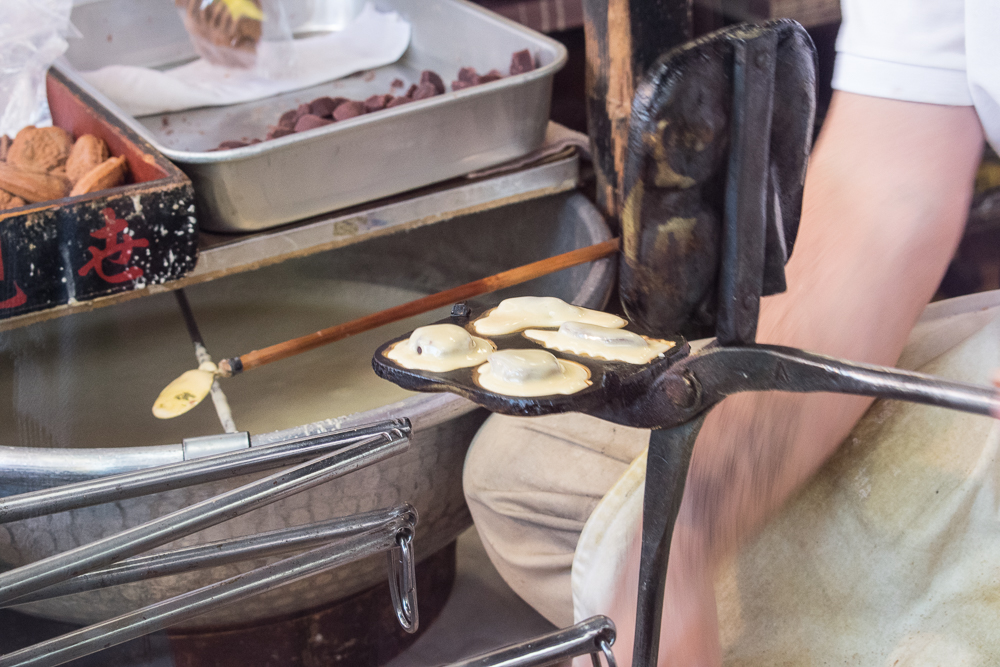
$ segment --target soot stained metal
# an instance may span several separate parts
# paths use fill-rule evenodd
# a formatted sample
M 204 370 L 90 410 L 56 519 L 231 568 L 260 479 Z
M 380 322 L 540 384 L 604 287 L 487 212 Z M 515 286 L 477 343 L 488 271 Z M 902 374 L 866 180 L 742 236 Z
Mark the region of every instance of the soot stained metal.
M 639 85 L 633 105 L 624 177 L 623 249 L 620 273 L 622 303 L 631 320 L 652 335 L 683 335 L 693 338 L 711 335 L 714 327 L 723 342 L 752 342 L 756 321 L 756 297 L 781 292 L 785 288 L 783 267 L 795 240 L 815 111 L 815 53 L 810 38 L 798 24 L 785 20 L 758 26 L 739 26 L 714 33 L 668 53 L 654 64 Z

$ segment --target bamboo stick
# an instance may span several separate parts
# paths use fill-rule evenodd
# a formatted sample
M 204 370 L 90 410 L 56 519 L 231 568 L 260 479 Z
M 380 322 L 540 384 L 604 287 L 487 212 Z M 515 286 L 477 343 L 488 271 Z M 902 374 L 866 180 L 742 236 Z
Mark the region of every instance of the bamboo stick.
M 229 377 L 266 364 L 293 356 L 381 326 L 477 296 L 509 287 L 567 268 L 606 257 L 619 251 L 619 238 L 610 240 L 537 261 L 368 315 L 351 321 L 222 361 L 219 365 L 220 376 Z

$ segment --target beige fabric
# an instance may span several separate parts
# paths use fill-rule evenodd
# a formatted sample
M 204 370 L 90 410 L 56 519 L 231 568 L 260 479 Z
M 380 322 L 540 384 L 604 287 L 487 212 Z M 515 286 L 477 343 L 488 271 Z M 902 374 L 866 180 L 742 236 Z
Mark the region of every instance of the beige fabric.
M 626 563 L 626 549 L 641 524 L 647 456 L 645 450 L 632 463 L 596 506 L 580 535 L 571 570 L 572 603 L 575 621 L 583 620 L 610 608 L 618 573 L 624 570 Z
M 464 471 L 464 486 L 468 504 L 485 548 L 494 565 L 514 591 L 557 626 L 572 625 L 572 606 L 569 576 L 578 537 L 593 508 L 648 443 L 648 431 L 626 428 L 575 413 L 533 418 L 518 418 L 494 415 L 487 420 L 471 445 Z
M 727 665 L 786 664 L 810 665 L 825 661 L 871 665 L 997 665 L 1000 661 L 1000 488 L 1000 430 L 996 419 L 884 400 L 875 405 L 809 487 L 733 562 L 731 574 L 719 583 L 720 619 L 733 637 L 725 651 Z M 919 369 L 925 372 L 976 383 L 988 383 L 992 369 L 1000 367 L 1000 318 L 970 339 Z
M 993 627 L 1000 616 L 1000 461 L 996 460 L 1000 437 L 993 420 L 940 409 L 878 401 L 827 467 L 716 581 L 726 665 L 863 665 L 1000 664 L 1000 634 Z M 580 414 L 530 419 L 491 417 L 474 443 L 466 463 L 466 495 L 489 555 L 503 576 L 521 596 L 559 626 L 603 610 L 626 540 L 640 520 L 646 432 L 618 427 Z M 900 366 L 984 384 L 1000 363 L 1000 291 L 931 305 L 912 335 Z
M 1000 634 L 995 627 L 1000 614 L 1000 424 L 990 418 L 890 401 L 877 401 L 831 460 L 810 483 L 720 575 L 716 583 L 725 665 L 762 665 L 994 665 L 1000 663 Z M 992 293 L 932 306 L 912 334 L 900 365 L 945 377 L 985 384 L 1000 361 L 1000 295 Z M 599 504 L 582 532 L 572 572 L 575 614 L 580 619 L 605 609 L 623 554 L 621 534 L 628 534 L 640 525 L 645 459 L 638 459 Z

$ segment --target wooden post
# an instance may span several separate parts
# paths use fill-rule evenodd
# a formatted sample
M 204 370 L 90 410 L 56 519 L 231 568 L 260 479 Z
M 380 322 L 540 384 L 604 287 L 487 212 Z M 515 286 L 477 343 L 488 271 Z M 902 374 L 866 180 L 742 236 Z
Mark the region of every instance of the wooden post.
M 622 184 L 621 180 L 627 142 L 628 122 L 636 83 L 645 71 L 662 53 L 691 39 L 692 0 L 583 0 L 586 44 L 586 77 L 588 125 L 597 180 L 597 204 L 608 218 L 617 219 L 620 213 Z

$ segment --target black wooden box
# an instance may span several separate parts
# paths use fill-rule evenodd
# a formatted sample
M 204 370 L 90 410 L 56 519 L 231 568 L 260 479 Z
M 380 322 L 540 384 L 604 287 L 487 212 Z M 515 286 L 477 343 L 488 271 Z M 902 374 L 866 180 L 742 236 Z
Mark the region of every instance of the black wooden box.
M 131 173 L 125 185 L 85 195 L 39 203 L 0 212 L 0 320 L 63 305 L 176 280 L 193 269 L 197 260 L 197 228 L 192 184 L 182 172 L 135 133 L 119 124 L 89 97 L 54 70 L 48 72 L 47 93 L 54 124 L 77 136 L 88 133 L 103 138 L 113 156 L 125 156 Z

